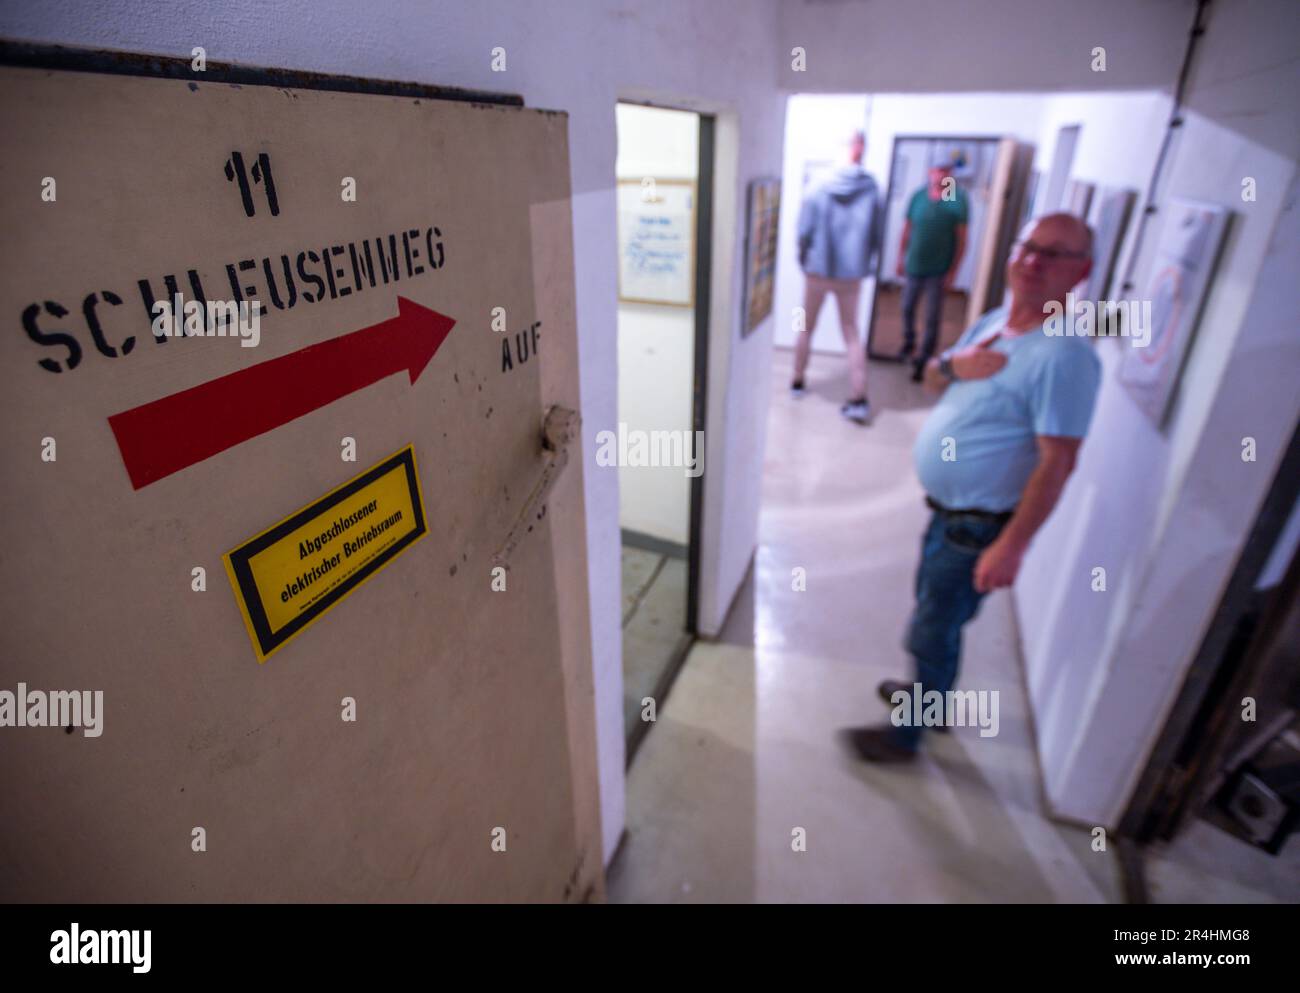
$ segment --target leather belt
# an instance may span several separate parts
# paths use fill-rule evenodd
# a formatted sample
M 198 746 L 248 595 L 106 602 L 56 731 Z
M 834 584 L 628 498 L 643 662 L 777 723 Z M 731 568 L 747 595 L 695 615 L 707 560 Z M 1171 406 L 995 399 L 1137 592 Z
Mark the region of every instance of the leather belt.
M 963 509 L 948 508 L 927 495 L 925 499 L 927 505 L 933 510 L 946 516 L 965 516 L 999 522 L 1005 522 L 1013 516 L 1014 510 L 995 512 L 975 508 Z

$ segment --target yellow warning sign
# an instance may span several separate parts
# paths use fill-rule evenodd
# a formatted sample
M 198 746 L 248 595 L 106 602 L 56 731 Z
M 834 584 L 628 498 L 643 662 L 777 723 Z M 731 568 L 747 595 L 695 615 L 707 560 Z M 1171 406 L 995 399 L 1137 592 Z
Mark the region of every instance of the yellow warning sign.
M 413 446 L 409 446 L 224 555 L 224 561 L 259 662 L 267 658 L 427 532 Z

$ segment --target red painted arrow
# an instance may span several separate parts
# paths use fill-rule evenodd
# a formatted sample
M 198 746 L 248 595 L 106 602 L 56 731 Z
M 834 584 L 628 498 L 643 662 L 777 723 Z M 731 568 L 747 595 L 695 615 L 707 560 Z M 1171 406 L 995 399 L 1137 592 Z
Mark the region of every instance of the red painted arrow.
M 108 418 L 134 489 L 139 489 L 295 419 L 402 370 L 408 370 L 413 385 L 455 324 L 453 319 L 398 296 L 398 316 L 373 325 L 230 374 Z

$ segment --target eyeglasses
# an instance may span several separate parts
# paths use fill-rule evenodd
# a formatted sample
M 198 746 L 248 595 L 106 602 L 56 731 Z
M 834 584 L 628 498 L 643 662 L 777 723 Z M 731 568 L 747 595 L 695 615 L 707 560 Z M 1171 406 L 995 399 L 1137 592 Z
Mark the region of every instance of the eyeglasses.
M 1067 251 L 1041 246 L 1031 241 L 1026 240 L 1017 242 L 1014 247 L 1020 255 L 1034 253 L 1049 263 L 1064 259 L 1084 259 L 1089 257 L 1089 253 L 1084 251 Z

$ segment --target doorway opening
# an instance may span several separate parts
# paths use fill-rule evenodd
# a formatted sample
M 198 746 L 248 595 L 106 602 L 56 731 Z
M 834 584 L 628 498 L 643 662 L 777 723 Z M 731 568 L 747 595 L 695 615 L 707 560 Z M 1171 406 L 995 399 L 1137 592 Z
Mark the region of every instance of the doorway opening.
M 628 764 L 656 716 L 696 635 L 703 490 L 703 434 L 705 417 L 714 118 L 694 112 L 622 102 L 617 104 L 618 330 L 618 395 L 624 704 L 624 723 Z

